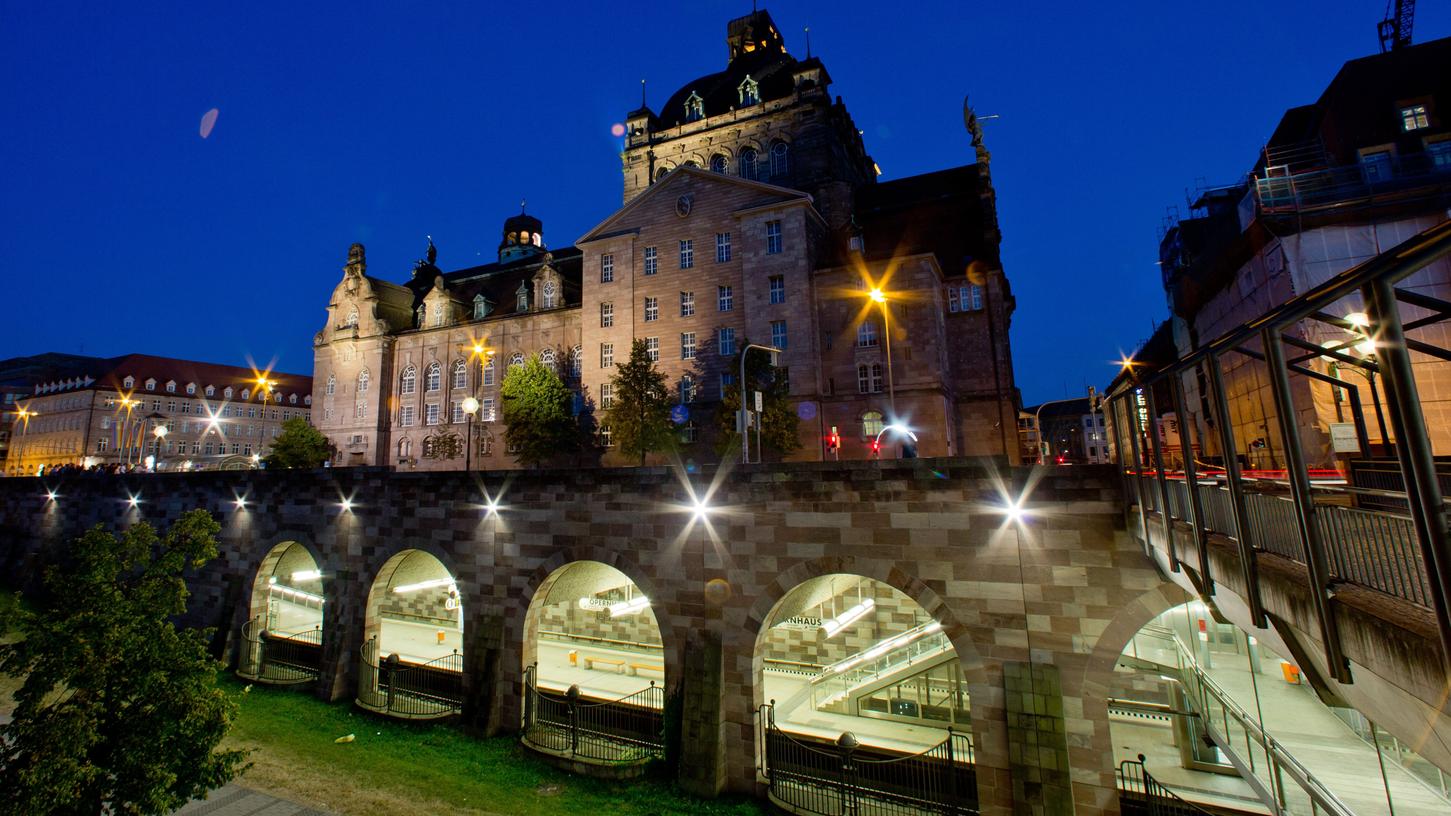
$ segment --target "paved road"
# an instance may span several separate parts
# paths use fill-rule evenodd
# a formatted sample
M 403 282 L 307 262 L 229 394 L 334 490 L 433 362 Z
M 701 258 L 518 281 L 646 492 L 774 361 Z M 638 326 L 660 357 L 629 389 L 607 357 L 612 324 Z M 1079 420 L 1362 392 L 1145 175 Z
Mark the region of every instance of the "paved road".
M 325 812 L 303 806 L 234 784 L 230 784 L 212 792 L 208 799 L 193 801 L 175 812 L 174 816 L 326 816 Z

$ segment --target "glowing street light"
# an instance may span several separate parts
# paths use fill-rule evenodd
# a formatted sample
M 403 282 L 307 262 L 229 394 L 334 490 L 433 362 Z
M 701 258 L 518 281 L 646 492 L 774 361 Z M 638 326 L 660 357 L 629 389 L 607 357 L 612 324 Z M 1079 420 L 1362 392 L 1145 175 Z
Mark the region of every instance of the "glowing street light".
M 166 425 L 158 422 L 153 431 L 153 434 L 156 438 L 156 451 L 153 460 L 153 471 L 160 470 L 161 464 L 161 457 L 164 441 L 169 431 Z
M 466 435 L 465 468 L 466 472 L 471 469 L 472 431 L 472 427 L 475 417 L 481 406 L 481 402 L 472 395 L 463 400 L 460 407 L 466 416 Z

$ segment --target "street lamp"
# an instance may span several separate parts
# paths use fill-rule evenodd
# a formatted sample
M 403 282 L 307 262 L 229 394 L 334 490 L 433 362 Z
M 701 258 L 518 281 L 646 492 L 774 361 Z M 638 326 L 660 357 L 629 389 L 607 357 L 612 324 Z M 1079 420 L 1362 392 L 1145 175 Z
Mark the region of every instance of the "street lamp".
M 158 421 L 154 429 L 153 433 L 156 438 L 156 451 L 153 460 L 153 472 L 161 470 L 161 454 L 164 441 L 169 431 L 165 424 Z
M 894 380 L 892 368 L 891 339 L 887 293 L 879 288 L 873 288 L 869 294 L 871 300 L 880 305 L 883 319 L 883 330 L 885 342 L 889 399 L 889 406 L 892 422 L 895 423 L 899 420 L 895 400 Z
M 747 404 L 746 359 L 750 350 L 754 349 L 766 351 L 771 354 L 771 363 L 774 368 L 783 349 L 759 344 L 748 344 L 741 350 L 740 361 L 740 382 L 739 386 L 740 402 L 739 424 L 743 442 L 743 464 L 749 464 L 749 437 L 746 419 L 749 415 Z M 757 416 L 757 436 L 758 458 L 761 452 L 761 417 Z
M 472 396 L 470 396 L 463 400 L 461 407 L 467 417 L 466 422 L 466 452 L 465 468 L 466 472 L 471 469 L 472 427 L 475 415 L 480 410 L 480 401 Z

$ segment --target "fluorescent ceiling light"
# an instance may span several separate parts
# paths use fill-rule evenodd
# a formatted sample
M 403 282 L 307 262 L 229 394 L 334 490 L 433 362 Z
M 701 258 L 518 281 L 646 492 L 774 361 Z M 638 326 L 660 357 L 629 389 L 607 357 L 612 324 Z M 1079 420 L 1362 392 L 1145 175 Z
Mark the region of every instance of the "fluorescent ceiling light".
M 832 637 L 867 614 L 875 605 L 874 599 L 865 599 L 834 618 L 828 619 L 821 625 L 827 639 Z
M 647 596 L 639 595 L 627 601 L 613 604 L 608 607 L 608 611 L 611 617 L 619 617 L 639 612 L 649 607 L 650 602 Z
M 321 571 L 314 569 L 293 572 L 291 576 L 292 580 L 297 581 L 306 581 L 321 579 Z

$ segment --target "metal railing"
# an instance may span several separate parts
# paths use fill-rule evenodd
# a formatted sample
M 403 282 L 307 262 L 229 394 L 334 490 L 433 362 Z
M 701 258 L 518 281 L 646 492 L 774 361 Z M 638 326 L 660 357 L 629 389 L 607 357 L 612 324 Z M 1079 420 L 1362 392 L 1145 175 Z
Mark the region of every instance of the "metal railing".
M 774 722 L 774 706 L 766 703 L 757 712 L 762 759 L 759 769 L 767 781 L 771 798 L 797 812 L 833 816 L 917 816 L 921 814 L 978 814 L 978 797 L 970 736 L 947 729 L 947 737 L 940 743 L 918 754 L 899 754 L 860 746 L 853 736 L 846 732 L 834 743 L 798 738 L 781 730 Z
M 1451 165 L 1437 164 L 1431 155 L 1421 153 L 1403 156 L 1387 157 L 1381 161 L 1357 165 L 1325 167 L 1290 174 L 1272 175 L 1255 179 L 1256 194 L 1262 210 L 1269 212 L 1308 209 L 1337 205 L 1350 200 L 1402 193 L 1420 186 L 1451 180 Z
M 359 672 L 358 705 L 374 712 L 403 719 L 436 719 L 461 713 L 463 698 L 462 655 L 456 650 L 451 654 L 421 664 L 405 662 L 396 653 L 380 660 L 378 639 L 375 635 L 362 646 Z
M 237 674 L 243 678 L 257 682 L 281 685 L 300 684 L 317 680 L 321 670 L 321 627 L 287 633 L 272 632 L 265 629 L 263 618 L 259 616 L 248 621 L 242 628 L 242 648 L 238 660 Z
M 850 656 L 825 667 L 810 680 L 813 708 L 820 708 L 850 697 L 852 690 L 949 651 L 952 645 L 941 629 L 941 624 L 935 621 L 917 626 L 857 654 Z
M 664 689 L 651 680 L 649 687 L 617 699 L 588 701 L 583 698 L 577 685 L 573 685 L 562 695 L 540 690 L 537 684 L 537 666 L 530 666 L 525 671 L 525 701 L 523 741 L 534 747 L 594 763 L 606 764 L 643 762 L 664 757 Z
M 1119 765 L 1117 776 L 1121 812 L 1126 816 L 1212 816 L 1208 811 L 1181 798 L 1171 790 L 1154 779 L 1145 766 L 1145 755 L 1139 754 L 1136 760 L 1123 760 Z

